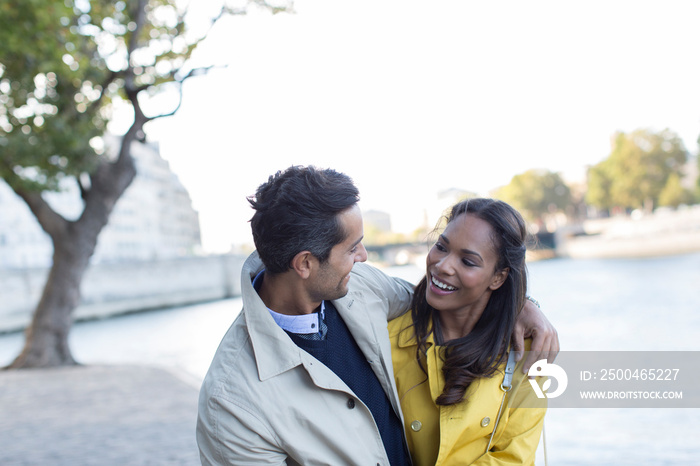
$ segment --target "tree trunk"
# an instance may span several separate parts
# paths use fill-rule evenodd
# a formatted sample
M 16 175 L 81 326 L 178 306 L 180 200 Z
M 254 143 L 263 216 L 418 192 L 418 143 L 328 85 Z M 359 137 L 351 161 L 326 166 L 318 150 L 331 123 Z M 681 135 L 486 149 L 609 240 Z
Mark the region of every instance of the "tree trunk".
M 41 298 L 35 310 L 32 321 L 26 332 L 25 346 L 20 354 L 8 368 L 14 368 L 63 366 L 76 364 L 69 347 L 68 338 L 72 323 L 72 312 L 78 306 L 80 299 L 80 285 L 96 243 L 96 238 L 81 238 L 82 235 L 75 235 L 70 227 L 63 236 L 54 241 L 53 265 L 50 270 Z
M 70 351 L 68 337 L 73 321 L 72 314 L 80 301 L 80 284 L 96 246 L 99 234 L 107 223 L 115 204 L 132 181 L 136 174 L 134 162 L 130 154 L 130 146 L 135 133 L 129 132 L 123 139 L 119 158 L 113 163 L 103 161 L 91 177 L 92 183 L 85 197 L 85 207 L 78 221 L 69 222 L 56 213 L 38 194 L 16 191 L 26 202 L 43 228 L 51 237 L 54 247 L 53 263 L 40 300 L 35 310 L 32 321 L 26 332 L 25 346 L 18 357 L 10 364 L 9 369 L 73 365 L 77 364 Z

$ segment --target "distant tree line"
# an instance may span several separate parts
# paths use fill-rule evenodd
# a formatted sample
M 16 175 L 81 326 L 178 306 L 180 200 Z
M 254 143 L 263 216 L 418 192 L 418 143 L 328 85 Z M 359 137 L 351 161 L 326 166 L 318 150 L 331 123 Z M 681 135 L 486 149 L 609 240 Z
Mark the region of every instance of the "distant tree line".
M 544 169 L 532 169 L 514 176 L 508 184 L 493 191 L 491 195 L 512 205 L 534 226 L 536 232 L 552 231 L 563 221 L 580 221 L 590 216 L 591 211 L 600 217 L 640 209 L 650 213 L 656 207 L 676 207 L 700 202 L 700 177 L 692 184 L 683 185 L 684 172 L 691 157 L 680 138 L 668 129 L 658 132 L 642 129 L 629 133 L 619 132 L 613 135 L 611 152 L 606 159 L 588 169 L 587 178 L 583 184 L 568 184 L 560 174 Z M 365 243 L 370 244 L 389 244 L 424 240 L 428 235 L 430 228 L 420 228 L 408 235 L 380 230 L 370 222 L 365 222 Z M 700 157 L 695 157 L 698 171 L 700 174 Z
M 548 218 L 558 214 L 573 217 L 585 216 L 589 206 L 606 215 L 638 209 L 650 212 L 656 207 L 665 206 L 675 208 L 683 204 L 693 204 L 700 201 L 700 177 L 696 182 L 694 188 L 683 186 L 684 171 L 690 156 L 679 137 L 668 129 L 658 132 L 641 129 L 629 133 L 619 132 L 614 135 L 611 152 L 608 158 L 589 168 L 586 185 L 577 191 L 567 184 L 558 173 L 545 170 L 531 170 L 513 177 L 509 184 L 495 191 L 493 195 L 515 206 L 530 222 L 545 225 Z M 698 171 L 700 171 L 700 158 L 698 158 Z

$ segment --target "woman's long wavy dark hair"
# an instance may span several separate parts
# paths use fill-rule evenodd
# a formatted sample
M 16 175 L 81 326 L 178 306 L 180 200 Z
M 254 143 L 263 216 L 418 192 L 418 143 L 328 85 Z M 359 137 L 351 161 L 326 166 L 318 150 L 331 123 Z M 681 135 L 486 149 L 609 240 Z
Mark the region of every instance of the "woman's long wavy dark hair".
M 508 275 L 502 286 L 493 291 L 485 309 L 472 331 L 464 337 L 443 343 L 438 311 L 431 307 L 426 300 L 427 276 L 416 286 L 412 306 L 413 326 L 418 344 L 417 357 L 421 368 L 426 371 L 421 360 L 427 349 L 427 339 L 432 332 L 436 344 L 443 346 L 443 373 L 446 387 L 436 401 L 438 405 L 453 405 L 462 401 L 471 382 L 478 378 L 492 376 L 505 358 L 517 314 L 524 305 L 527 286 L 527 273 L 525 261 L 527 230 L 526 224 L 519 213 L 509 205 L 499 200 L 480 198 L 475 198 L 456 203 L 447 217 L 448 224 L 460 215 L 469 214 L 486 221 L 493 229 L 492 240 L 498 259 L 495 271 L 508 269 Z

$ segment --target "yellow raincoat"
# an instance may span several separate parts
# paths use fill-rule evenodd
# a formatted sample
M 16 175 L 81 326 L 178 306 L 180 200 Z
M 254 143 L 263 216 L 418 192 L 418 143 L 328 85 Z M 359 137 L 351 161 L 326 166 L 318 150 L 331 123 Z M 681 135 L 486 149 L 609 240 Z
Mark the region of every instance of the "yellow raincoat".
M 412 316 L 408 313 L 388 323 L 392 349 L 392 356 L 395 378 L 404 418 L 404 424 L 410 452 L 415 466 L 452 465 L 534 465 L 535 454 L 542 430 L 547 401 L 538 399 L 522 368 L 524 357 L 517 365 L 512 382 L 512 389 L 508 392 L 490 449 L 486 451 L 498 414 L 504 393 L 500 388 L 503 381 L 505 362 L 493 377 L 475 381 L 469 387 L 465 395 L 465 401 L 453 406 L 438 406 L 434 402 L 444 389 L 444 381 L 442 370 L 443 362 L 431 335 L 424 365 L 428 373 L 427 378 L 416 360 L 416 342 L 412 328 Z M 530 346 L 531 340 L 526 340 L 526 351 Z

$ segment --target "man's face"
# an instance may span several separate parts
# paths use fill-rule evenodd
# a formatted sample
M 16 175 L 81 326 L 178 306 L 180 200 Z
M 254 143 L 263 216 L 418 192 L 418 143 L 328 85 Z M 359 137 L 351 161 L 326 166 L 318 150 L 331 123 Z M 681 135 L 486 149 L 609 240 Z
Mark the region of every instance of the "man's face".
M 339 214 L 340 223 L 347 235 L 344 241 L 334 246 L 327 261 L 319 266 L 311 284 L 311 297 L 316 301 L 339 299 L 348 293 L 348 283 L 350 279 L 350 273 L 355 262 L 364 262 L 367 258 L 367 252 L 362 243 L 363 235 L 363 224 L 361 212 L 359 206 L 355 205 Z

